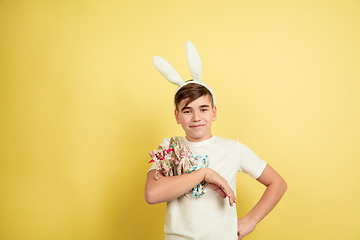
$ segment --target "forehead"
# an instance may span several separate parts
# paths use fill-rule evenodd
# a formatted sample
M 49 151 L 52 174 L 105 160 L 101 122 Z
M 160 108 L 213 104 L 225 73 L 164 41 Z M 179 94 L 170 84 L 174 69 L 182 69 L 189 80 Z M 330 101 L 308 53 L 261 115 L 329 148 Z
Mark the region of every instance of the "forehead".
M 211 98 L 209 95 L 204 95 L 191 102 L 186 105 L 188 98 L 181 100 L 179 104 L 179 108 L 180 110 L 186 107 L 194 108 L 203 107 L 205 105 L 212 107 L 212 103 Z

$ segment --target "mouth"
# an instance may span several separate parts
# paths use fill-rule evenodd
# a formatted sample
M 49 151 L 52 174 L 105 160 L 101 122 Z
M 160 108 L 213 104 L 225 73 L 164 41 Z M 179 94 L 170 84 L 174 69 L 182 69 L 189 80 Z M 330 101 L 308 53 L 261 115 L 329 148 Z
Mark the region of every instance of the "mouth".
M 205 126 L 203 125 L 192 125 L 194 126 L 190 126 L 190 128 L 199 128 Z

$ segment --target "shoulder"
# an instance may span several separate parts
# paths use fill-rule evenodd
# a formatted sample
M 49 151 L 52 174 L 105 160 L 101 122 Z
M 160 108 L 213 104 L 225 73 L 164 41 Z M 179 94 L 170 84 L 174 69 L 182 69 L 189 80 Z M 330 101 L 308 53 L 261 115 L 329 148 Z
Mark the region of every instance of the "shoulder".
M 243 148 L 248 148 L 245 144 L 241 143 L 238 139 L 231 139 L 222 137 L 214 136 L 216 139 L 216 141 L 215 142 L 219 144 L 233 144 L 237 145 L 240 149 Z
M 241 153 L 245 153 L 250 151 L 251 153 L 251 149 L 244 144 L 242 143 L 237 139 L 230 139 L 222 137 L 217 137 L 216 135 L 216 139 L 215 142 L 218 146 L 222 146 L 228 148 L 235 148 Z
M 164 138 L 161 142 L 161 144 L 159 145 L 164 146 L 169 146 L 170 140 L 172 138 Z

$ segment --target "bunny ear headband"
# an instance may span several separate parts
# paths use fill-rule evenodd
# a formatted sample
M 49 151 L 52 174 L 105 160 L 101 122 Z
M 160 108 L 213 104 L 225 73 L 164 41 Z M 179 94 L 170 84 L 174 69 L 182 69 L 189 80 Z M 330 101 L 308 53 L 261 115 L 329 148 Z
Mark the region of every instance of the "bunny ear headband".
M 161 57 L 157 56 L 153 56 L 153 62 L 157 70 L 170 82 L 179 86 L 175 93 L 176 94 L 180 88 L 190 83 L 196 83 L 205 87 L 209 90 L 212 96 L 213 100 L 213 106 L 216 106 L 215 96 L 211 88 L 201 80 L 202 69 L 202 65 L 201 60 L 195 47 L 190 41 L 187 41 L 185 46 L 186 50 L 186 55 L 189 68 L 193 81 L 185 82 L 178 73 L 166 60 Z

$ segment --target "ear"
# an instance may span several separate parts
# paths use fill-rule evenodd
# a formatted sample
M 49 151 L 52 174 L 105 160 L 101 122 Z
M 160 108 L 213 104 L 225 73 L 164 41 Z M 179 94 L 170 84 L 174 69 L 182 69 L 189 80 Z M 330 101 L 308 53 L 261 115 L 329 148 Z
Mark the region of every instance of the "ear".
M 157 56 L 153 56 L 153 62 L 155 66 L 156 69 L 170 82 L 179 86 L 179 87 L 184 85 L 185 83 L 184 81 L 178 73 L 166 60 L 161 57 Z
M 194 82 L 201 82 L 202 67 L 202 63 L 198 53 L 194 45 L 189 41 L 187 41 L 185 46 L 186 50 L 186 56 L 190 72 Z
M 214 106 L 212 112 L 213 110 L 213 116 L 212 121 L 215 122 L 216 120 L 217 114 L 217 110 L 216 106 Z
M 179 114 L 177 110 L 175 108 L 174 111 L 175 118 L 177 122 L 177 124 L 180 124 Z

